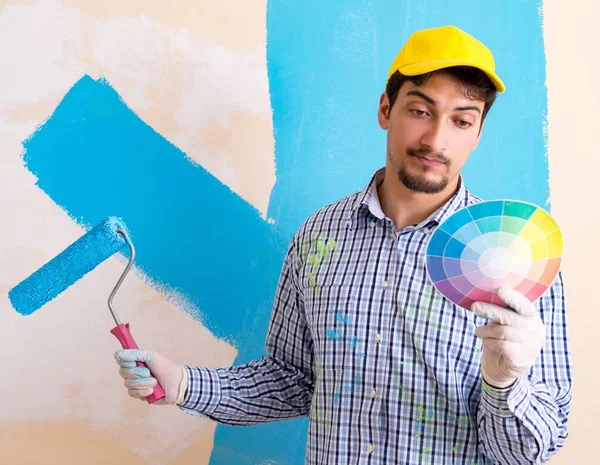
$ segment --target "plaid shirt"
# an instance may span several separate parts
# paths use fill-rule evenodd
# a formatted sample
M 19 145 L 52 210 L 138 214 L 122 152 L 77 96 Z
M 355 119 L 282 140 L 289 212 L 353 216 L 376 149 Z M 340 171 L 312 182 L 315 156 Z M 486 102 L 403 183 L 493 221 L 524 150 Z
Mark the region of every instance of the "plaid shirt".
M 231 425 L 249 425 L 310 415 L 306 465 L 391 464 L 536 464 L 545 462 L 565 443 L 571 398 L 571 369 L 562 275 L 536 303 L 547 330 L 544 348 L 530 372 L 509 388 L 497 391 L 482 383 L 480 372 L 481 342 L 473 332 L 487 321 L 449 302 L 436 291 L 425 274 L 425 256 L 428 240 L 437 226 L 457 210 L 479 201 L 464 186 L 442 207 L 422 223 L 397 230 L 381 210 L 376 187 L 385 173 L 381 169 L 366 188 L 318 211 L 307 220 L 293 238 L 286 257 L 277 290 L 266 345 L 268 356 L 245 365 L 224 369 L 210 369 L 186 366 L 190 382 L 182 410 Z

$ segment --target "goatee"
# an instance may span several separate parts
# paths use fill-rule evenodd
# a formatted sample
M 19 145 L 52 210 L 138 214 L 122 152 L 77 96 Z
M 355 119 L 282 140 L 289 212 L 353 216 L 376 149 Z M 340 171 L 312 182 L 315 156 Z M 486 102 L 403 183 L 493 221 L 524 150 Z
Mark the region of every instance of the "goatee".
M 418 193 L 431 194 L 436 194 L 441 192 L 447 187 L 449 180 L 447 176 L 444 176 L 437 181 L 428 180 L 425 176 L 410 173 L 406 163 L 398 168 L 397 173 L 398 178 L 401 183 L 410 190 Z M 442 154 L 436 154 L 432 157 L 433 152 L 426 149 L 409 149 L 407 151 L 407 155 L 420 157 L 435 158 L 443 162 L 447 165 L 449 164 L 449 160 Z M 426 166 L 422 166 L 423 173 L 429 172 L 430 168 Z

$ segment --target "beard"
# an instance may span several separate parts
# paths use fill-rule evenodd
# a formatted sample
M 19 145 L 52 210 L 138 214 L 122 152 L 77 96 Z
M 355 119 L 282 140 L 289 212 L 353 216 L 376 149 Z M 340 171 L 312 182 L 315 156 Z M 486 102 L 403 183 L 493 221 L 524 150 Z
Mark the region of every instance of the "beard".
M 425 166 L 420 167 L 422 174 L 418 173 L 412 173 L 409 168 L 407 159 L 397 168 L 397 176 L 399 180 L 405 187 L 414 192 L 428 194 L 436 194 L 441 192 L 446 188 L 449 183 L 449 178 L 445 175 L 436 181 L 428 179 L 424 174 L 431 170 L 431 167 Z M 414 149 L 408 148 L 406 152 L 408 156 L 415 156 L 432 158 L 432 152 L 426 149 Z M 442 154 L 435 154 L 434 158 L 444 162 L 447 168 L 450 164 L 449 160 Z M 389 155 L 390 160 L 391 162 L 391 156 Z

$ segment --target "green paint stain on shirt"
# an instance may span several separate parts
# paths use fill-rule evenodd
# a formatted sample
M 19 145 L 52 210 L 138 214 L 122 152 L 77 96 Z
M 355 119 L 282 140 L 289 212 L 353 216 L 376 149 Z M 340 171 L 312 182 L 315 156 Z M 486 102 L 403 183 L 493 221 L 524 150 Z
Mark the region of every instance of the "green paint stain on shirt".
M 318 269 L 320 265 L 320 261 L 319 257 L 315 254 L 310 253 L 308 257 L 308 261 L 310 264 L 314 269 Z
M 460 441 L 460 442 L 453 446 L 452 449 L 453 452 L 457 452 L 465 443 L 465 441 Z
M 416 419 L 416 421 L 421 422 L 425 419 L 424 411 L 424 407 L 423 405 L 419 405 L 418 408 L 418 416 Z
M 483 390 L 485 391 L 493 394 L 497 392 L 495 389 L 490 386 L 484 381 L 482 383 Z
M 303 241 L 299 247 L 299 259 L 302 264 L 308 263 L 311 267 L 311 272 L 305 272 L 312 288 L 318 291 L 319 287 L 317 284 L 316 276 L 320 268 L 332 254 L 339 258 L 339 254 L 336 241 L 332 239 L 327 240 L 319 232 L 319 234 Z
M 315 358 L 315 369 L 317 376 L 318 379 L 322 379 L 323 375 L 323 371 L 321 362 L 319 358 Z
M 318 286 L 316 280 L 314 276 L 311 272 L 307 272 L 306 275 L 309 280 L 310 284 L 311 287 L 316 290 L 318 289 Z
M 425 460 L 426 455 L 431 451 L 431 447 L 427 447 L 429 448 L 424 448 L 424 449 L 421 455 L 421 459 L 424 460 Z
M 337 249 L 337 242 L 333 239 L 329 239 L 327 242 L 327 246 L 333 253 L 336 257 L 339 256 Z
M 329 250 L 326 245 L 325 241 L 320 239 L 321 240 L 317 240 L 316 245 L 317 252 L 319 255 L 323 260 L 324 261 L 328 258 L 329 254 Z

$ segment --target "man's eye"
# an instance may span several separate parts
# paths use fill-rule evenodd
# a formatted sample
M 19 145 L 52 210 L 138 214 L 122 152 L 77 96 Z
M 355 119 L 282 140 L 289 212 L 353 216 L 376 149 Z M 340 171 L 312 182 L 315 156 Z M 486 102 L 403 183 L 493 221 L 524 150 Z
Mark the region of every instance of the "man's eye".
M 463 128 L 467 128 L 472 126 L 472 124 L 470 122 L 462 120 L 458 120 L 457 123 L 459 127 Z
M 416 109 L 412 109 L 409 111 L 415 115 L 415 116 L 419 117 L 423 116 L 427 114 L 425 111 Z

